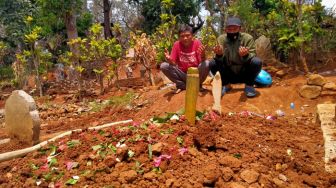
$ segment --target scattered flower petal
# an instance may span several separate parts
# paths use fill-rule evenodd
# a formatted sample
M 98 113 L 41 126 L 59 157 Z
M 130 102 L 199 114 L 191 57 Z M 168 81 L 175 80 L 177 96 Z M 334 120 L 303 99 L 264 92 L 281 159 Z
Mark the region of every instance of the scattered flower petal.
M 67 145 L 63 144 L 58 147 L 58 151 L 64 151 L 67 147 Z
M 156 157 L 158 158 L 154 158 L 154 165 L 155 167 L 159 167 L 161 163 L 161 159 L 162 161 L 161 157 Z
M 188 152 L 188 149 L 186 148 L 181 148 L 179 149 L 178 150 L 178 151 L 180 155 L 184 155 L 184 153 Z
M 45 164 L 42 166 L 40 168 L 41 171 L 48 171 L 49 167 L 47 162 L 46 164 Z
M 67 170 L 70 170 L 78 165 L 78 162 L 66 162 L 66 165 L 65 163 Z
M 77 176 L 73 176 L 72 178 L 76 180 L 77 180 L 81 177 Z
M 138 122 L 132 122 L 132 126 L 137 127 L 141 126 L 140 125 L 140 123 Z
M 166 158 L 164 159 L 170 160 L 171 159 L 171 155 L 162 155 L 160 156 L 162 159 Z

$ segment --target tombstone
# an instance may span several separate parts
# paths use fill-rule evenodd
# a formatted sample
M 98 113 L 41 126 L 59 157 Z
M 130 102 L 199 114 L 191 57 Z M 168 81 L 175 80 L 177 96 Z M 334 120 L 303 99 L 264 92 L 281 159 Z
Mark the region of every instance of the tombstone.
M 64 65 L 60 63 L 58 63 L 54 66 L 56 67 L 55 71 L 56 81 L 58 82 L 64 80 L 64 70 L 65 72 L 64 67 Z
M 213 105 L 212 110 L 217 111 L 220 115 L 221 113 L 221 97 L 222 85 L 221 76 L 219 72 L 217 72 L 214 77 L 213 81 L 212 82 L 212 91 L 214 100 L 214 104 Z
M 71 81 L 75 80 L 77 78 L 76 74 L 76 70 L 75 69 L 72 65 L 68 67 L 66 73 L 67 71 L 66 75 L 67 73 L 67 79 Z
M 40 125 L 40 120 L 34 99 L 32 97 L 22 90 L 14 90 L 11 95 L 6 101 L 5 108 L 5 128 L 8 134 L 11 138 L 18 139 L 23 142 L 33 145 L 39 143 Z
M 336 131 L 336 123 L 334 120 L 336 116 L 336 104 L 318 104 L 317 107 L 317 117 L 321 125 L 321 128 L 323 133 L 324 141 L 325 155 L 324 159 L 325 163 L 325 170 L 330 173 L 336 173 L 336 141 L 334 137 L 335 137 Z

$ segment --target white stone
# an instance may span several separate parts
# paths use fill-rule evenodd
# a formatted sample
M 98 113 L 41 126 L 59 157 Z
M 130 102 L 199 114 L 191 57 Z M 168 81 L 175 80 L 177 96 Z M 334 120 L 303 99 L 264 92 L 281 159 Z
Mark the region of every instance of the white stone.
M 34 99 L 32 97 L 22 90 L 17 90 L 12 92 L 11 96 L 7 100 L 5 106 L 5 128 L 11 138 L 14 138 L 33 145 L 39 143 L 40 125 L 40 120 L 38 112 L 35 103 Z

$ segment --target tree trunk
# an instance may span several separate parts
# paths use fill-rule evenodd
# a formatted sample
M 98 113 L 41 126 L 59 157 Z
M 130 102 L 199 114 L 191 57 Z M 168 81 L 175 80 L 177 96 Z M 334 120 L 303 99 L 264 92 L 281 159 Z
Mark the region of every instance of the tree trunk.
M 68 41 L 78 38 L 78 33 L 76 23 L 76 17 L 74 13 L 75 12 L 70 11 L 65 14 L 65 24 L 67 32 L 68 40 Z M 79 56 L 79 47 L 76 43 L 74 46 L 70 45 L 70 50 L 74 55 L 74 59 L 73 59 L 75 67 L 80 65 Z M 81 72 L 78 74 L 78 78 L 77 78 L 79 82 L 78 83 L 79 95 L 80 101 L 82 97 L 81 94 L 83 89 L 82 87 L 83 81 L 82 77 L 82 73 Z
M 105 39 L 108 39 L 113 37 L 112 30 L 111 31 L 110 17 L 111 5 L 109 1 L 110 0 L 103 0 L 104 17 L 104 33 Z
M 302 5 L 304 2 L 304 0 L 297 0 L 298 17 L 298 29 L 299 37 L 303 38 L 302 25 Z M 301 64 L 303 67 L 305 73 L 308 74 L 309 72 L 309 70 L 307 64 L 306 59 L 304 55 L 304 45 L 303 41 L 300 45 L 299 54 L 299 60 Z
M 65 25 L 67 33 L 68 41 L 71 41 L 69 40 L 78 38 L 78 35 L 76 23 L 76 17 L 74 13 L 72 12 L 67 12 L 65 15 Z M 72 52 L 77 55 L 78 55 L 78 47 L 76 46 L 74 47 L 70 47 L 71 52 Z
M 40 97 L 44 96 L 43 95 L 42 84 L 41 79 L 39 73 L 39 67 L 40 63 L 38 57 L 35 53 L 36 53 L 35 50 L 36 52 L 35 48 L 35 44 L 32 44 L 31 47 L 33 56 L 32 57 L 33 62 L 35 71 L 35 79 L 37 87 L 38 88 Z

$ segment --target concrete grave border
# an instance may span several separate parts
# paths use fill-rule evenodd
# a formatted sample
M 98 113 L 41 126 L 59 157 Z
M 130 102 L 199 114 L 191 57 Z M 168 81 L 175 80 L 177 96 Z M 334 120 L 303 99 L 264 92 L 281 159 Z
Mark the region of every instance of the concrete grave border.
M 60 138 L 70 135 L 74 132 L 81 132 L 84 130 L 82 129 L 76 129 L 74 130 L 68 131 L 54 137 L 48 140 L 36 145 L 35 146 L 19 150 L 8 152 L 0 154 L 0 162 L 1 162 L 24 156 L 29 153 L 37 150 L 41 148 L 49 143 L 54 141 Z M 88 130 L 98 130 L 106 128 L 120 124 L 125 124 L 133 122 L 132 118 L 128 120 L 121 121 L 100 125 L 102 126 L 89 127 Z

